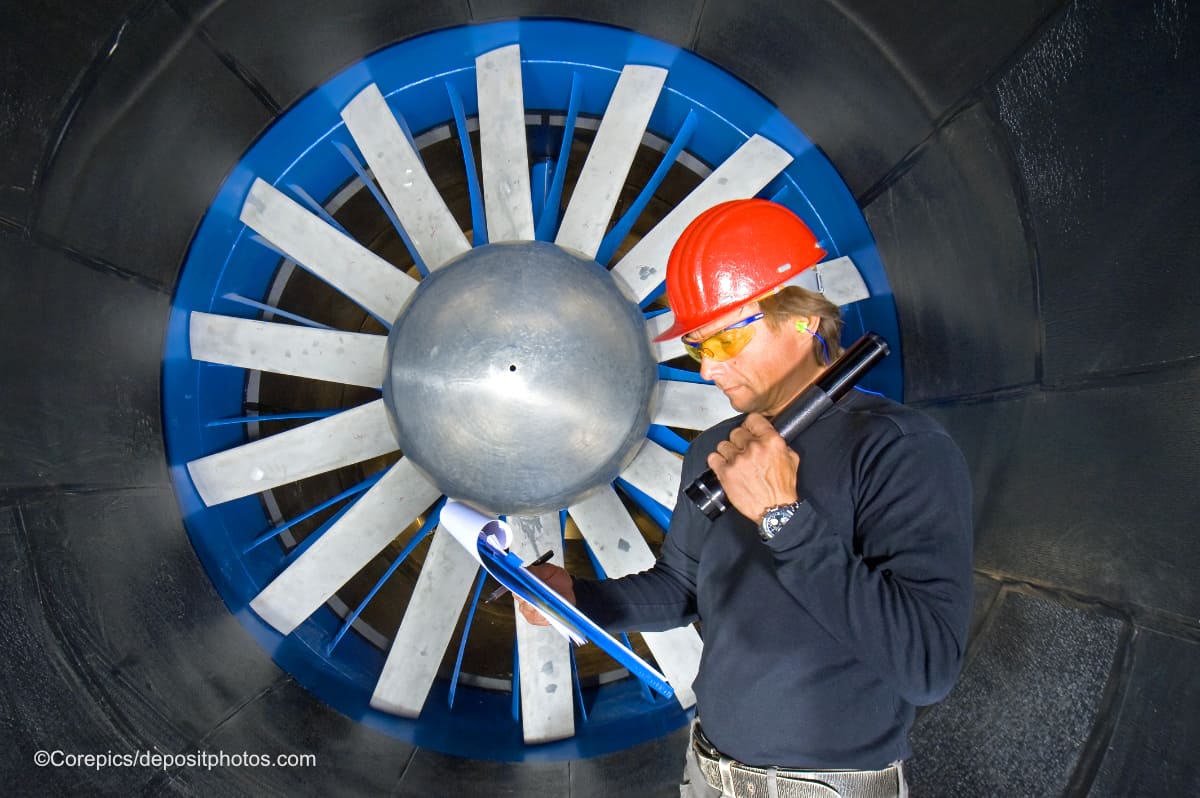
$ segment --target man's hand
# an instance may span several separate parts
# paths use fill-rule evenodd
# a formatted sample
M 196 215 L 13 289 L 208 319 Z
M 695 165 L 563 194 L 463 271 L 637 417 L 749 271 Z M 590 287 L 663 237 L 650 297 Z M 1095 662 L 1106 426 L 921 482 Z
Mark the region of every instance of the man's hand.
M 753 413 L 738 427 L 731 432 L 728 440 L 721 442 L 707 459 L 707 463 L 719 479 L 729 503 L 747 518 L 758 523 L 767 508 L 797 502 L 796 474 L 800 459 L 769 421 L 760 414 Z
M 528 566 L 529 572 L 540 579 L 562 596 L 566 600 L 574 606 L 575 596 L 573 588 L 573 580 L 567 571 L 557 565 L 547 564 Z M 549 626 L 548 622 L 535 607 L 517 598 L 517 604 L 522 615 L 529 623 L 539 626 Z

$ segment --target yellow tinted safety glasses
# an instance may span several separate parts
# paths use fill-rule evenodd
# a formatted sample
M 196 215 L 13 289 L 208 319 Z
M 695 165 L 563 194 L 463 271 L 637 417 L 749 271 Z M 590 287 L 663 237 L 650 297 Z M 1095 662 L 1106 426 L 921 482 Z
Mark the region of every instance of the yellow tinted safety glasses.
M 695 342 L 682 339 L 686 350 L 691 357 L 699 362 L 706 356 L 718 361 L 725 361 L 734 357 L 742 351 L 754 337 L 754 328 L 750 325 L 763 318 L 763 313 L 759 313 L 735 323 L 709 336 L 701 341 Z

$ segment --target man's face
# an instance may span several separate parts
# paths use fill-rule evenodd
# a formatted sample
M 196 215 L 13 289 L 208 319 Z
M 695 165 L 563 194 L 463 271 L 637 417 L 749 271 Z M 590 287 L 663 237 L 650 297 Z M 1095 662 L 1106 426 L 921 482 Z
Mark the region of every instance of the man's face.
M 700 376 L 713 382 L 725 393 L 733 408 L 741 413 L 758 412 L 768 416 L 775 415 L 815 379 L 823 369 L 814 352 L 814 338 L 795 329 L 794 325 L 784 325 L 774 330 L 764 319 L 753 322 L 755 336 L 738 354 L 727 360 L 719 361 L 711 357 L 704 357 L 701 362 Z M 727 314 L 687 336 L 687 340 L 699 341 L 741 320 L 760 312 L 757 303 L 751 303 Z M 819 320 L 815 317 L 809 320 L 810 328 L 815 329 Z

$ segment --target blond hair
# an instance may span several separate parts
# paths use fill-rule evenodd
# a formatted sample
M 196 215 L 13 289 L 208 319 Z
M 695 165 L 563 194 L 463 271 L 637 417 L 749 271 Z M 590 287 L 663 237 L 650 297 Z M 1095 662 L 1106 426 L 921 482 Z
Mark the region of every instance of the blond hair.
M 774 330 L 814 315 L 821 318 L 816 332 L 825 340 L 830 362 L 842 355 L 843 348 L 840 339 L 843 323 L 839 308 L 821 294 L 796 286 L 787 286 L 777 292 L 759 299 L 758 303 L 766 321 Z

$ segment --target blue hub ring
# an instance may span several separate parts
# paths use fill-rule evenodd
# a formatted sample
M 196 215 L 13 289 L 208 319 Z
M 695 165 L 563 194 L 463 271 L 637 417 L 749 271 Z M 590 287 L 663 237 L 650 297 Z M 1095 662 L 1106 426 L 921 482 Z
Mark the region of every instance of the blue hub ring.
M 316 696 L 349 717 L 414 744 L 467 758 L 521 761 L 574 759 L 625 749 L 681 727 L 687 716 L 676 703 L 648 701 L 636 681 L 625 679 L 586 690 L 587 720 L 578 722 L 575 737 L 553 743 L 525 746 L 509 693 L 460 684 L 453 709 L 447 708 L 450 685 L 438 679 L 418 720 L 405 719 L 370 709 L 368 701 L 384 662 L 385 652 L 353 633 L 327 655 L 326 646 L 343 620 L 325 606 L 285 638 L 251 612 L 249 603 L 283 568 L 284 555 L 278 546 L 264 545 L 243 553 L 247 540 L 270 524 L 256 495 L 207 508 L 199 497 L 185 466 L 190 461 L 246 442 L 241 426 L 207 426 L 213 420 L 243 413 L 245 371 L 191 360 L 188 339 L 188 315 L 193 310 L 246 316 L 246 307 L 222 298 L 229 294 L 262 299 L 280 263 L 279 255 L 254 240 L 238 216 L 255 177 L 277 186 L 299 186 L 311 197 L 328 198 L 355 176 L 336 144 L 354 146 L 339 113 L 364 87 L 374 82 L 414 134 L 455 123 L 448 85 L 461 97 L 467 117 L 476 114 L 475 57 L 498 47 L 520 44 L 526 109 L 555 113 L 565 112 L 573 80 L 578 81 L 580 114 L 601 117 L 621 69 L 631 62 L 670 70 L 647 131 L 670 141 L 691 111 L 698 121 L 686 151 L 703 162 L 717 166 L 750 136 L 758 132 L 793 155 L 795 160 L 759 194 L 786 204 L 808 223 L 832 257 L 851 256 L 872 296 L 847 308 L 845 338 L 851 341 L 870 328 L 891 341 L 894 354 L 868 377 L 866 387 L 900 399 L 902 386 L 897 322 L 891 292 L 871 235 L 853 197 L 830 163 L 780 110 L 735 77 L 691 53 L 627 30 L 570 21 L 525 20 L 443 30 L 399 43 L 362 60 L 312 92 L 275 121 L 227 177 L 192 242 L 174 296 L 163 366 L 163 401 L 168 459 L 188 533 L 214 584 L 230 610 L 279 665 Z

